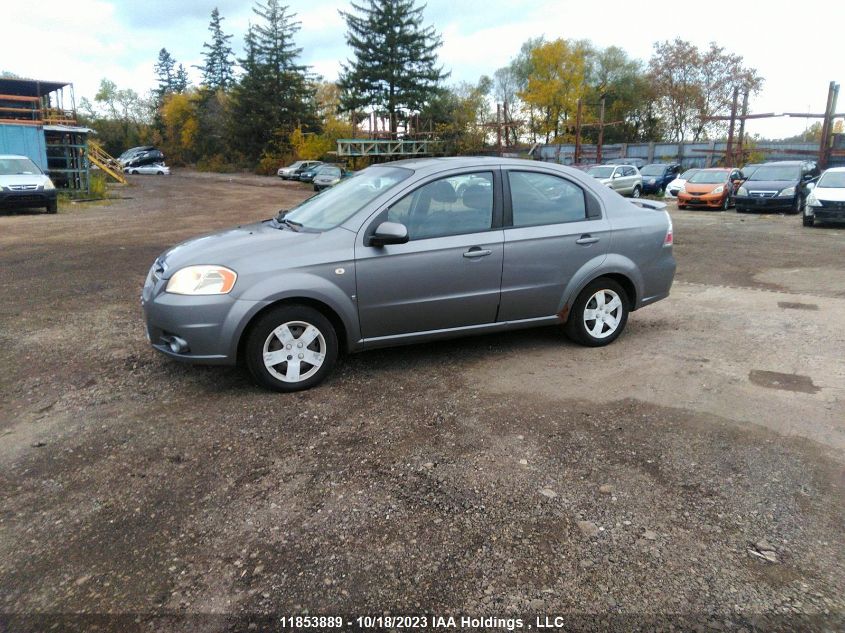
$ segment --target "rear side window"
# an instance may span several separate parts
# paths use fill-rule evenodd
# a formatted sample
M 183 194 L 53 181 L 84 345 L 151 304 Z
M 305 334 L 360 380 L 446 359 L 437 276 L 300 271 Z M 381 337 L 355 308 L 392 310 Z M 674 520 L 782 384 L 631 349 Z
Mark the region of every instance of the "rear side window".
M 532 172 L 510 171 L 508 175 L 511 197 L 514 227 L 521 227 L 563 223 L 584 220 L 586 216 L 585 194 L 581 188 L 562 178 L 547 174 Z

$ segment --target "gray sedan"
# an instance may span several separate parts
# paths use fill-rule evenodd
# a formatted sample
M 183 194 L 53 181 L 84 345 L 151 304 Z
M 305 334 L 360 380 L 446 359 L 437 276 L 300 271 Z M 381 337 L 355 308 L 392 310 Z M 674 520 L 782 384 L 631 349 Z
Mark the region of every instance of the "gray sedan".
M 282 392 L 314 387 L 330 373 L 339 353 L 560 323 L 570 338 L 589 347 L 609 344 L 622 333 L 630 312 L 668 296 L 675 270 L 671 221 L 662 203 L 630 202 L 586 174 L 570 168 L 530 161 L 488 158 L 414 159 L 374 166 L 274 218 L 184 242 L 159 256 L 150 270 L 141 295 L 148 336 L 154 348 L 180 361 L 217 364 L 244 364 L 259 384 Z

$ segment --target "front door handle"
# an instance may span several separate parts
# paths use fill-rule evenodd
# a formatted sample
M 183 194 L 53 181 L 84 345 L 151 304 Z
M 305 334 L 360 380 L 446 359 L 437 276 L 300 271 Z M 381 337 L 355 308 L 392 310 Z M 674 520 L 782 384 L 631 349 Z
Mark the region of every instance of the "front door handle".
M 587 245 L 595 243 L 600 241 L 600 237 L 593 237 L 589 234 L 583 234 L 580 238 L 576 240 L 576 244 Z
M 486 249 L 482 249 L 479 247 L 473 247 L 463 253 L 463 257 L 468 258 L 478 258 L 491 255 L 493 250 Z

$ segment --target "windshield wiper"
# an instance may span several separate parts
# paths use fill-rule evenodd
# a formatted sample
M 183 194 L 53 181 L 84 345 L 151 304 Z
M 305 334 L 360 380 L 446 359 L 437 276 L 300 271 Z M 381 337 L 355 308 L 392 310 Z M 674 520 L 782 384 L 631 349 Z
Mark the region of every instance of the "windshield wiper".
M 293 230 L 299 232 L 302 228 L 302 223 L 290 220 L 286 218 L 282 218 L 282 222 Z

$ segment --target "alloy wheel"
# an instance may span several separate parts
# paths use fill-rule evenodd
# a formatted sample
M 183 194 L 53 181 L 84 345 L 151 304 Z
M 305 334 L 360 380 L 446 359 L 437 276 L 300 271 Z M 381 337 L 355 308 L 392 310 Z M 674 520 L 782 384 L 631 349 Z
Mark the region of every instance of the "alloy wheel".
M 600 289 L 591 296 L 587 303 L 583 312 L 583 317 L 585 328 L 590 335 L 598 339 L 603 339 L 612 335 L 618 328 L 622 318 L 623 305 L 621 299 L 617 293 L 609 289 Z
M 265 367 L 272 377 L 287 383 L 297 383 L 308 379 L 318 372 L 324 363 L 327 351 L 327 344 L 323 333 L 312 324 L 302 321 L 289 321 L 275 328 L 267 337 L 263 346 L 263 359 Z

